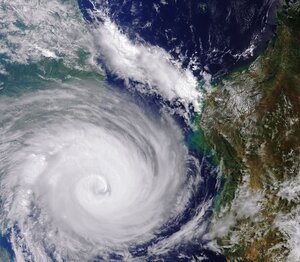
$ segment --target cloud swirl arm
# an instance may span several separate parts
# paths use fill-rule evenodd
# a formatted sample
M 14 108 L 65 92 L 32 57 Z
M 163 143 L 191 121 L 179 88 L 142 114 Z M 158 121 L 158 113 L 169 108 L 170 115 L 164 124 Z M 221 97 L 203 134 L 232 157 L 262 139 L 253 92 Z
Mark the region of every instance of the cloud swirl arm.
M 1 139 L 0 151 L 2 156 L 0 162 L 3 167 L 1 183 L 1 196 L 4 201 L 2 223 L 6 223 L 12 232 L 12 237 L 16 237 L 15 252 L 32 258 L 37 261 L 51 261 L 50 255 L 57 260 L 63 258 L 74 259 L 79 257 L 86 260 L 99 255 L 107 260 L 114 252 L 133 259 L 129 251 L 130 247 L 153 240 L 168 221 L 178 218 L 185 210 L 192 195 L 192 187 L 202 182 L 198 177 L 187 176 L 189 163 L 197 161 L 189 155 L 183 141 L 183 136 L 173 120 L 163 112 L 155 117 L 134 103 L 125 95 L 106 87 L 97 88 L 92 84 L 73 83 L 45 90 L 22 95 L 22 99 L 5 97 L 1 97 L 0 109 Z M 16 230 L 21 234 L 13 234 Z M 155 243 L 159 245 L 158 239 Z

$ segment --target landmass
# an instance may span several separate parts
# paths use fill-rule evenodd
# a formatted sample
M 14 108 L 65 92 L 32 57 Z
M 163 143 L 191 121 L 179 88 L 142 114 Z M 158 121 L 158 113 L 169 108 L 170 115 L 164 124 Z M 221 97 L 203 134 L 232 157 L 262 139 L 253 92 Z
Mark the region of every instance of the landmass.
M 211 237 L 217 239 L 217 245 L 229 261 L 297 261 L 300 257 L 299 251 L 300 241 L 300 0 L 287 3 L 278 14 L 278 24 L 274 38 L 270 41 L 266 50 L 250 65 L 235 71 L 223 77 L 208 96 L 199 125 L 202 130 L 205 141 L 210 147 L 220 166 L 224 182 L 224 187 L 215 204 L 215 213 L 211 228 Z

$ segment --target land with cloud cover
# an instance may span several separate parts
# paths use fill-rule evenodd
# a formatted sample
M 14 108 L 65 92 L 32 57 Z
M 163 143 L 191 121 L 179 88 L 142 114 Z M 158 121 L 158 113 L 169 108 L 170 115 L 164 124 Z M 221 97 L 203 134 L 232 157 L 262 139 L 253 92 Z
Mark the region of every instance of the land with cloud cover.
M 300 193 L 299 189 L 300 169 L 300 58 L 300 0 L 287 4 L 278 15 L 278 26 L 276 34 L 269 44 L 268 48 L 250 65 L 225 76 L 207 99 L 200 124 L 206 139 L 211 146 L 222 166 L 225 179 L 225 185 L 217 204 L 215 217 L 211 230 L 211 237 L 217 238 L 217 245 L 230 261 L 300 261 L 299 249 L 300 241 L 299 225 L 300 211 Z
M 18 261 L 88 260 L 101 256 L 105 261 L 110 260 L 112 255 L 133 261 L 149 256 L 153 258 L 163 256 L 176 247 L 193 243 L 199 249 L 201 236 L 205 233 L 208 223 L 204 218 L 209 214 L 213 203 L 212 195 L 200 191 L 207 179 L 199 175 L 207 164 L 205 159 L 198 159 L 189 152 L 184 140 L 183 131 L 172 117 L 165 103 L 174 105 L 173 109 L 188 120 L 188 110 L 200 111 L 203 95 L 197 88 L 198 83 L 191 71 L 183 69 L 167 52 L 158 47 L 131 41 L 105 14 L 101 14 L 104 23 L 88 24 L 83 18 L 75 1 L 34 1 L 4 1 L 0 9 L 1 23 L 0 38 L 1 52 L 0 56 L 1 66 L 0 76 L 1 92 L 0 100 L 1 154 L 1 234 L 9 240 L 11 247 L 1 250 L 2 257 L 14 257 Z M 162 108 L 154 114 L 132 100 L 128 90 L 136 90 L 141 94 L 160 98 Z M 106 71 L 114 72 L 125 84 L 122 88 L 110 86 L 106 80 Z M 189 204 L 195 196 L 201 195 L 202 205 L 189 209 Z
M 189 200 L 202 183 L 201 178 L 191 175 L 188 181 L 183 181 L 181 176 L 187 169 L 186 162 L 200 168 L 203 164 L 187 154 L 179 128 L 167 115 L 162 114 L 161 123 L 139 113 L 141 109 L 129 100 L 103 88 L 107 70 L 123 81 L 129 90 L 137 90 L 141 94 L 158 96 L 173 107 L 168 109 L 184 116 L 188 123 L 194 110 L 200 117 L 198 134 L 192 141 L 206 153 L 212 150 L 224 177 L 224 189 L 215 205 L 215 214 L 210 232 L 206 231 L 209 221 L 203 219 L 214 201 L 210 197 L 195 209 L 191 219 L 169 238 L 161 239 L 148 250 L 152 254 L 162 254 L 182 242 L 191 243 L 204 234 L 213 249 L 218 249 L 233 261 L 274 261 L 278 259 L 294 261 L 298 258 L 300 212 L 299 201 L 300 176 L 299 171 L 299 102 L 300 62 L 299 0 L 293 3 L 280 14 L 277 34 L 262 55 L 248 67 L 229 74 L 205 95 L 198 87 L 197 79 L 189 69 L 184 69 L 181 64 L 162 48 L 131 40 L 105 13 L 94 12 L 103 20 L 95 25 L 86 23 L 75 1 L 3 1 L 0 10 L 0 60 L 1 114 L 0 120 L 6 128 L 1 130 L 1 163 L 5 166 L 6 176 L 2 181 L 1 195 L 6 201 L 2 209 L 2 225 L 10 225 L 11 239 L 17 260 L 34 257 L 43 259 L 49 255 L 72 258 L 81 250 L 82 260 L 94 255 L 96 243 L 106 244 L 102 251 L 108 257 L 111 250 L 131 260 L 127 245 L 119 244 L 119 240 L 149 240 L 164 222 L 184 211 Z M 126 157 L 113 168 L 119 172 L 127 166 L 135 167 L 124 181 L 116 171 L 111 179 L 103 179 L 94 176 L 93 172 L 110 166 L 99 167 L 97 163 L 107 155 L 94 156 L 103 149 L 100 144 L 106 146 L 116 158 Z M 137 221 L 127 212 L 123 212 L 124 217 L 114 216 L 119 230 L 114 231 L 112 226 L 102 227 L 117 210 L 108 208 L 102 200 L 111 194 L 111 185 L 121 190 L 111 198 L 122 211 L 121 202 L 141 216 Z M 73 163 L 80 161 L 87 165 L 92 154 L 95 158 L 88 173 L 79 171 L 76 182 L 67 184 L 70 174 L 79 167 Z M 111 99 L 119 100 L 115 114 L 110 111 Z M 117 141 L 107 133 L 107 126 L 114 126 Z M 95 106 L 101 102 L 106 106 L 97 116 Z M 141 237 L 131 223 L 141 226 L 145 234 Z M 57 181 L 67 185 L 72 197 L 65 193 Z M 210 87 L 211 76 L 204 73 L 206 89 Z M 91 230 L 90 225 L 95 225 L 95 217 L 103 224 L 97 224 L 98 231 Z M 58 206 L 53 203 L 54 194 L 62 200 Z M 145 185 L 135 174 L 144 172 Z M 76 217 L 68 224 L 63 222 L 68 216 Z M 65 172 L 67 179 L 56 172 L 59 168 Z M 46 168 L 53 176 L 53 182 L 45 174 Z M 105 211 L 101 214 L 96 210 L 101 204 Z M 105 68 L 100 67 L 99 59 L 105 61 Z M 88 202 L 81 199 L 82 194 L 88 195 Z M 125 190 L 122 185 L 131 186 L 132 191 Z M 128 117 L 140 130 L 126 121 Z M 168 178 L 161 174 L 173 171 Z M 64 121 L 59 120 L 61 111 Z M 145 141 L 148 147 L 141 148 Z M 138 199 L 147 201 L 147 206 Z M 204 111 L 200 115 L 204 100 Z M 130 233 L 125 229 L 132 226 Z M 58 161 L 52 155 L 59 155 Z M 148 215 L 150 209 L 156 211 Z M 75 216 L 79 211 L 81 218 Z M 155 154 L 159 154 L 159 163 Z M 73 160 L 66 156 L 73 155 Z

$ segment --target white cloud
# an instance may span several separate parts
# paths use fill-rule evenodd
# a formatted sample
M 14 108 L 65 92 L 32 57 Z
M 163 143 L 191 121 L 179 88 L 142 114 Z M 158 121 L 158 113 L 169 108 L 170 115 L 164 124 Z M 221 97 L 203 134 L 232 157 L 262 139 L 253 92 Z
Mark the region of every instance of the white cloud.
M 275 224 L 279 227 L 280 231 L 284 234 L 287 240 L 287 244 L 288 244 L 287 248 L 289 249 L 289 254 L 287 260 L 289 262 L 291 262 L 300 261 L 300 208 L 298 207 L 290 213 L 288 214 L 280 214 L 277 216 Z
M 97 36 L 97 41 L 101 55 L 105 63 L 109 70 L 128 83 L 129 80 L 133 80 L 141 84 L 140 87 L 142 91 L 150 92 L 159 94 L 165 99 L 171 101 L 179 100 L 187 109 L 190 104 L 194 105 L 195 111 L 199 112 L 201 107 L 202 93 L 197 90 L 197 80 L 193 75 L 191 71 L 182 68 L 180 64 L 175 61 L 165 50 L 157 46 L 153 46 L 143 43 L 136 43 L 128 38 L 125 34 L 121 32 L 119 28 L 105 16 L 103 16 L 105 22 L 95 29 L 94 35 Z

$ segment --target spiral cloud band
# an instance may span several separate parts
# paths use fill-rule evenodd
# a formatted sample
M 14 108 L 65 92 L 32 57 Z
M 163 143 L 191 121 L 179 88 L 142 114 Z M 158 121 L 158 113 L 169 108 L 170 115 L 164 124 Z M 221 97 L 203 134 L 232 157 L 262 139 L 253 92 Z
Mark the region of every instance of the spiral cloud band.
M 0 106 L 1 142 L 0 146 L 2 171 L 1 178 L 1 198 L 5 200 L 3 204 L 1 222 L 8 226 L 15 251 L 21 261 L 21 257 L 34 261 L 59 261 L 88 260 L 97 256 L 108 259 L 111 254 L 121 254 L 123 258 L 131 259 L 130 247 L 150 241 L 170 219 L 174 219 L 184 211 L 192 194 L 192 186 L 200 182 L 199 178 L 187 177 L 188 165 L 192 160 L 184 143 L 180 129 L 170 117 L 162 113 L 155 117 L 134 103 L 125 95 L 104 87 L 96 87 L 92 84 L 73 83 L 56 88 L 24 94 L 20 98 L 8 97 L 1 97 Z

